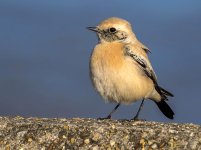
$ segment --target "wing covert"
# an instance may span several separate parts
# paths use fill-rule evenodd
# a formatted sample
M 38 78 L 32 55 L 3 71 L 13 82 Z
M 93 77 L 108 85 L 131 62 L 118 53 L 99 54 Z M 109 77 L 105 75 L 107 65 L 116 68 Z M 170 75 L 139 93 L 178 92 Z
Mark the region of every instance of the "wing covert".
M 153 81 L 155 85 L 159 85 L 157 83 L 157 79 L 155 74 L 149 61 L 143 56 L 131 49 L 131 47 L 127 46 L 125 48 L 125 55 L 129 56 L 135 61 L 148 77 Z

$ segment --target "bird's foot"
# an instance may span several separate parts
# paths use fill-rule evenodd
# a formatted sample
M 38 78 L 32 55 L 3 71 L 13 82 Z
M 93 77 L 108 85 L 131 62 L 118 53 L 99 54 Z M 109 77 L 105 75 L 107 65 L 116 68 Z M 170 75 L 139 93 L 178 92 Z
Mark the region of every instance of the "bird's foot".
M 137 117 L 133 117 L 135 118 L 130 119 L 130 121 L 147 121 L 144 119 L 140 119 Z
M 111 115 L 106 116 L 108 117 L 98 118 L 96 119 L 101 120 L 106 120 L 107 118 L 107 120 L 110 119 L 111 119 Z
M 122 122 L 126 122 L 127 120 L 127 122 L 131 120 L 127 119 L 119 119 L 118 121 Z

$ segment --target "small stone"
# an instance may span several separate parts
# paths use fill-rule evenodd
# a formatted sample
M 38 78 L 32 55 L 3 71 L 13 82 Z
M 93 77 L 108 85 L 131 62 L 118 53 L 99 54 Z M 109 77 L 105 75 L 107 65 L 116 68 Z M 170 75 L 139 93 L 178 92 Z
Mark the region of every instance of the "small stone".
M 24 119 L 24 118 L 20 116 L 17 116 L 13 119 L 20 120 Z
M 10 145 L 8 145 L 10 144 L 6 145 L 6 149 L 4 150 L 10 150 Z
M 142 149 L 145 149 L 145 144 L 146 144 L 144 139 L 142 139 L 141 138 L 140 143 L 142 147 Z
M 148 145 L 152 145 L 154 143 L 152 141 L 148 141 Z
M 90 140 L 89 139 L 85 139 L 84 142 L 85 144 L 89 144 L 90 142 Z
M 115 141 L 111 140 L 110 141 L 110 145 L 113 146 L 115 145 Z
M 178 133 L 178 132 L 172 129 L 169 129 L 169 132 L 172 133 Z
M 22 137 L 28 132 L 26 131 L 21 131 L 17 133 L 17 136 L 21 138 Z
M 196 139 L 190 143 L 190 149 L 194 149 L 192 150 L 196 149 L 196 148 L 198 144 L 198 140 Z
M 194 134 L 193 131 L 190 135 L 191 137 L 195 135 Z
M 41 150 L 45 150 L 45 147 L 42 147 Z
M 70 129 L 69 128 L 69 126 L 68 125 L 64 125 L 64 127 L 62 127 L 66 130 Z
M 111 147 L 108 147 L 107 150 L 112 150 Z
M 61 137 L 64 139 L 68 138 L 64 135 Z
M 154 143 L 151 147 L 154 149 L 158 149 L 158 147 L 156 143 Z
M 99 148 L 96 144 L 96 146 L 92 147 L 92 150 L 99 150 Z
M 75 143 L 75 139 L 74 138 L 70 138 L 72 139 L 70 140 L 72 144 Z
M 93 136 L 92 140 L 94 141 L 98 141 L 100 139 L 101 135 L 99 133 L 95 133 Z
M 115 125 L 113 123 L 112 128 L 113 129 L 115 129 Z
M 33 141 L 32 138 L 28 138 L 28 142 L 32 142 Z

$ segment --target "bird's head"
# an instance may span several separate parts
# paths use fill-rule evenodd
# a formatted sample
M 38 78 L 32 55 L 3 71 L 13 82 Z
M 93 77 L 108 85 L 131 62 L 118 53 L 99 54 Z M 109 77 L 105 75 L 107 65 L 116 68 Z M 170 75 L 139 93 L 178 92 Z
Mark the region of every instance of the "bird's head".
M 120 18 L 113 17 L 108 19 L 107 19 L 101 22 L 98 26 L 94 27 L 87 27 L 87 29 L 91 30 L 96 32 L 99 38 L 99 41 L 102 42 L 112 42 L 117 41 L 121 42 L 130 43 L 134 42 L 136 39 L 135 35 L 132 30 L 132 28 L 129 22 L 125 20 Z

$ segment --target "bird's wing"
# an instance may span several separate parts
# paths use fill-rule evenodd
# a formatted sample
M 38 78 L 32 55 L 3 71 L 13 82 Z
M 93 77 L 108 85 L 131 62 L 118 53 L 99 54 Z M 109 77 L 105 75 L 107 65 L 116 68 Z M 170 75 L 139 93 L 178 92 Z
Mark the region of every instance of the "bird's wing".
M 137 62 L 138 65 L 141 70 L 152 80 L 154 84 L 158 86 L 157 82 L 157 78 L 155 73 L 148 59 L 149 58 L 147 58 L 142 55 L 140 55 L 140 53 L 134 50 L 133 49 L 131 46 L 125 46 L 125 55 L 130 57 L 136 62 Z
M 155 73 L 151 65 L 151 64 L 145 54 L 144 56 L 140 51 L 134 49 L 134 47 L 126 45 L 124 51 L 125 55 L 131 57 L 133 61 L 135 61 L 137 63 L 139 67 L 147 76 L 148 77 L 153 81 L 156 91 L 160 94 L 163 100 L 168 100 L 167 96 L 169 96 L 173 97 L 174 95 L 171 93 L 167 91 L 158 85 L 157 80 L 156 74 Z

